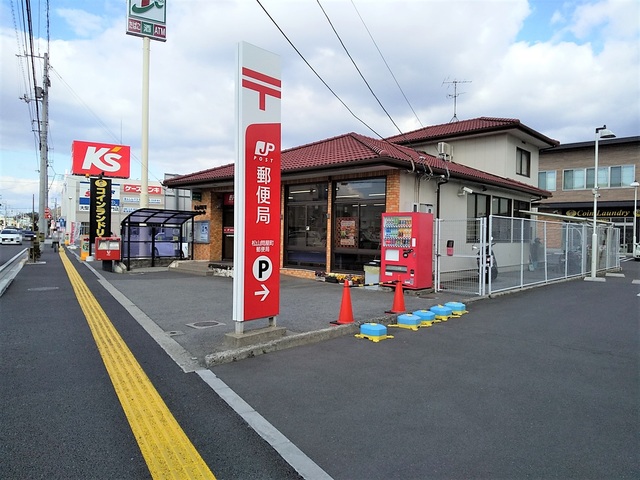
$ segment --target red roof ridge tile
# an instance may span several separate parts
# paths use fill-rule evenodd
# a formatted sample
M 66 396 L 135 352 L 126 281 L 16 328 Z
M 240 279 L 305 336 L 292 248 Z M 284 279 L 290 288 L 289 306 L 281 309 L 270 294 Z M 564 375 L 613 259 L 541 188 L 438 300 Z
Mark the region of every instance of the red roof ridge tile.
M 369 165 L 377 163 L 391 165 L 413 171 L 421 164 L 425 173 L 429 170 L 430 174 L 445 175 L 495 185 L 510 186 L 522 191 L 550 196 L 550 193 L 531 185 L 482 171 L 475 168 L 443 159 L 412 148 L 391 142 L 387 139 L 377 139 L 353 132 L 343 134 L 281 151 L 281 168 L 283 173 L 310 171 L 321 171 L 328 168 L 342 167 L 346 165 Z M 168 186 L 192 185 L 217 180 L 230 180 L 234 174 L 234 164 L 227 164 L 210 169 L 181 176 L 166 180 L 164 184 Z M 512 119 L 497 120 L 482 116 L 489 121 L 520 122 Z
M 483 116 L 475 118 L 440 124 L 423 127 L 419 129 L 385 138 L 387 140 L 396 143 L 410 144 L 414 142 L 459 136 L 471 133 L 480 133 L 494 131 L 499 131 L 507 129 L 514 128 L 521 130 L 551 145 L 556 145 L 560 143 L 557 140 L 551 139 L 523 124 L 519 119 Z

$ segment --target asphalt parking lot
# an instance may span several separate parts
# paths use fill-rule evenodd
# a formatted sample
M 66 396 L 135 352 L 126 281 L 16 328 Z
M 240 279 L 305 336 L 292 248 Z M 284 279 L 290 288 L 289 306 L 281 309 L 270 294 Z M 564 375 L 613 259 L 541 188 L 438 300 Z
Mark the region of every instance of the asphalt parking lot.
M 388 329 L 394 338 L 376 343 L 349 335 L 225 364 L 210 366 L 210 370 L 332 477 L 349 479 L 404 478 L 639 478 L 637 377 L 640 262 L 623 262 L 622 276 L 608 276 L 606 282 L 585 282 L 578 279 L 472 302 L 466 315 L 419 331 Z M 231 279 L 212 277 L 190 277 L 170 271 L 126 275 L 106 274 L 105 278 L 123 292 L 198 361 L 220 346 L 225 332 L 234 328 L 229 319 Z M 324 328 L 339 315 L 341 286 L 283 277 L 282 314 L 277 321 L 293 333 Z M 393 292 L 351 291 L 355 321 L 366 321 L 383 313 L 393 302 Z M 429 298 L 406 296 L 408 311 L 449 300 L 432 293 Z M 220 322 L 221 326 L 199 331 L 184 325 L 205 319 Z

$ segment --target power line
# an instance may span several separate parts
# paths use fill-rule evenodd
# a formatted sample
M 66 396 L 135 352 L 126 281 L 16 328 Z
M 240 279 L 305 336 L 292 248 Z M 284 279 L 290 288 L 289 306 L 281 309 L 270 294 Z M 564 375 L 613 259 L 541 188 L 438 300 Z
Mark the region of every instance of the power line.
M 51 67 L 51 71 L 55 74 L 60 81 L 69 91 L 86 110 L 90 113 L 109 136 L 113 139 L 116 144 L 122 144 L 122 136 L 118 137 L 104 122 L 75 91 L 71 86 L 54 67 Z M 131 153 L 131 158 L 132 158 L 140 164 L 141 164 L 141 160 L 137 157 Z M 152 174 L 155 179 L 160 182 L 163 181 L 156 176 Z
M 389 113 L 382 104 L 377 96 L 364 76 L 339 35 L 326 12 L 322 6 L 320 0 L 316 0 L 319 6 L 332 29 L 339 41 L 344 50 L 372 95 L 376 100 L 379 105 L 396 128 L 401 135 L 402 131 L 395 122 Z
M 384 138 L 354 113 L 326 82 L 311 65 L 288 37 L 269 13 L 259 0 L 256 1 L 275 26 L 280 32 L 294 50 L 317 77 L 333 95 L 347 110 L 353 117 L 380 138 Z
M 31 10 L 30 0 L 25 0 L 26 7 L 28 35 L 30 56 L 31 69 L 33 78 L 34 93 L 37 99 L 38 96 L 35 66 L 34 38 L 33 37 L 33 24 Z M 36 100 L 36 118 L 37 124 L 38 138 L 41 134 L 40 115 L 39 107 Z
M 384 63 L 395 82 L 397 86 L 404 98 L 407 104 L 413 113 L 420 126 L 423 127 L 423 125 L 414 109 L 408 99 L 394 74 L 385 58 L 377 44 L 374 38 L 357 8 L 353 0 L 350 0 L 354 8 L 364 27 L 372 41 Z
M 397 148 L 398 146 L 388 141 L 365 122 L 357 116 L 355 114 L 345 103 L 331 88 L 309 63 L 306 59 L 291 41 L 277 23 L 271 16 L 261 3 L 260 0 L 256 0 L 265 13 L 287 41 L 300 57 L 318 78 L 351 114 L 355 118 L 371 131 L 384 142 L 388 144 L 392 147 Z M 410 160 L 413 166 L 414 164 L 413 158 L 403 150 L 398 150 Z M 404 135 L 402 131 L 399 132 Z

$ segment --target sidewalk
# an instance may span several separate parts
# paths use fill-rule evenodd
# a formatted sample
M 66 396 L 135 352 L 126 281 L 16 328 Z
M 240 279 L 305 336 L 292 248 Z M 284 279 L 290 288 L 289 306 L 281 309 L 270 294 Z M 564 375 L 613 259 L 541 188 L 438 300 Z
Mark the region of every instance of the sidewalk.
M 350 293 L 354 324 L 334 326 L 330 322 L 338 320 L 344 293 L 344 285 L 281 275 L 280 312 L 276 320 L 277 326 L 286 328 L 286 335 L 278 339 L 246 347 L 232 348 L 225 341 L 225 334 L 236 332 L 232 316 L 233 279 L 229 277 L 191 275 L 163 267 L 135 270 L 125 273 L 103 272 L 101 262 L 87 262 L 90 267 L 143 312 L 168 336 L 180 345 L 200 364 L 208 367 L 294 346 L 317 342 L 338 336 L 358 334 L 359 326 L 363 322 L 394 323 L 397 315 L 385 313 L 394 306 L 394 290 L 386 288 L 376 290 L 363 287 L 351 287 Z M 404 290 L 405 309 L 409 312 L 452 301 L 467 303 L 473 300 L 452 293 L 416 293 Z M 268 319 L 245 322 L 244 333 L 268 326 Z

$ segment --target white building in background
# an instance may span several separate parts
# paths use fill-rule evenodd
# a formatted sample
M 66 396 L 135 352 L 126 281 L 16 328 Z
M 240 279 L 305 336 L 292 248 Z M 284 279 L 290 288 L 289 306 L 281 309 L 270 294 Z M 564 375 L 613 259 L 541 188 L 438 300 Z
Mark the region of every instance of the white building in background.
M 67 175 L 64 182 L 60 210 L 61 216 L 58 223 L 68 235 L 73 233 L 74 238 L 89 233 L 90 193 L 90 182 L 85 176 Z M 132 212 L 140 208 L 140 195 L 141 181 L 130 179 L 121 179 L 113 178 L 112 183 L 111 229 L 114 235 L 120 236 L 120 226 L 122 221 Z M 163 209 L 167 208 L 174 209 L 175 201 L 170 202 L 174 204 L 167 207 L 166 189 L 160 182 L 148 181 L 148 208 Z M 176 196 L 175 192 L 170 192 L 172 197 Z

